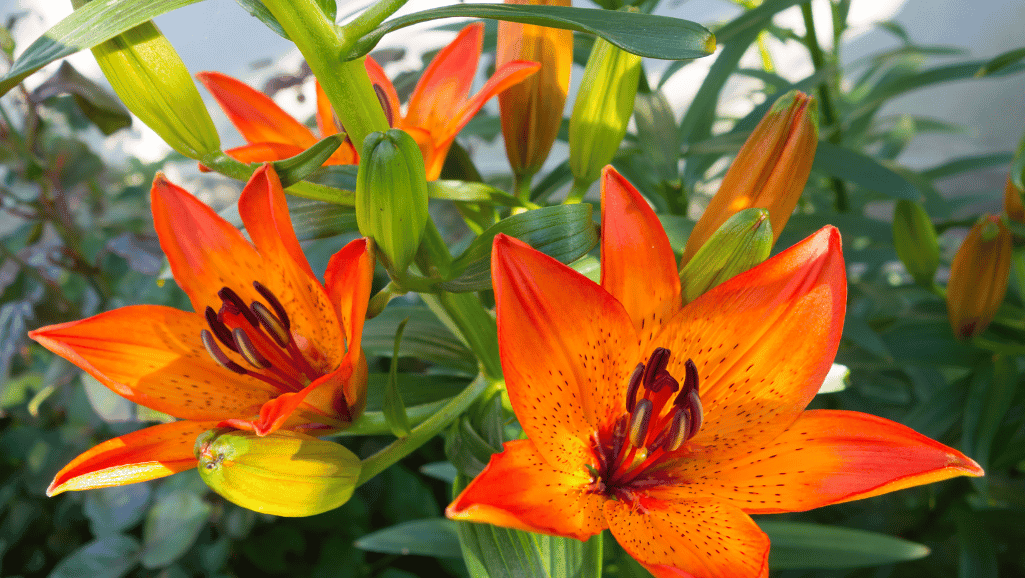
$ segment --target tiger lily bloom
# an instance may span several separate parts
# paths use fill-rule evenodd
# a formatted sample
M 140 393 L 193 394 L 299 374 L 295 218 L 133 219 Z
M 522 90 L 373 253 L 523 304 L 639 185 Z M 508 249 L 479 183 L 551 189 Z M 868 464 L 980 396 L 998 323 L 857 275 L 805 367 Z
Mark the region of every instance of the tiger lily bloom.
M 492 263 L 502 365 L 511 404 L 528 439 L 509 441 L 447 509 L 448 517 L 583 540 L 608 528 L 627 552 L 657 577 L 767 577 L 769 540 L 748 515 L 806 510 L 962 475 L 982 476 L 982 469 L 969 458 L 900 424 L 859 412 L 804 409 L 822 384 L 839 345 L 845 309 L 846 281 L 838 231 L 830 226 L 682 306 L 676 260 L 658 219 L 638 192 L 609 167 L 603 171 L 601 285 L 511 237 L 495 237 Z
M 323 286 L 313 274 L 292 228 L 281 184 L 272 167 L 266 165 L 256 171 L 239 198 L 239 211 L 252 242 L 206 205 L 159 174 L 153 184 L 151 198 L 155 228 L 175 279 L 189 297 L 196 313 L 155 305 L 127 306 L 82 320 L 39 328 L 28 335 L 38 343 L 75 364 L 124 398 L 175 417 L 180 421 L 153 426 L 102 443 L 80 455 L 59 472 L 48 489 L 48 494 L 131 483 L 162 477 L 197 466 L 193 445 L 199 433 L 217 427 L 231 427 L 266 435 L 280 429 L 319 434 L 346 428 L 365 408 L 367 365 L 360 343 L 374 267 L 373 248 L 366 238 L 350 242 L 329 260 Z
M 397 92 L 379 64 L 367 56 L 364 63 L 391 127 L 406 130 L 415 140 L 423 153 L 428 181 L 438 179 L 448 151 L 458 133 L 489 99 L 534 73 L 539 67 L 538 63 L 518 61 L 504 63 L 473 97 L 468 96 L 476 73 L 483 42 L 483 24 L 476 23 L 468 26 L 432 60 L 411 95 L 405 116 L 401 114 Z M 311 132 L 282 110 L 267 97 L 238 81 L 217 73 L 205 72 L 198 75 L 250 145 L 225 152 L 237 159 L 246 162 L 279 160 L 297 154 L 317 141 Z M 317 123 L 324 136 L 340 131 L 326 96 L 318 84 Z M 336 152 L 328 163 L 353 164 L 358 162 L 356 151 L 347 143 L 345 148 Z

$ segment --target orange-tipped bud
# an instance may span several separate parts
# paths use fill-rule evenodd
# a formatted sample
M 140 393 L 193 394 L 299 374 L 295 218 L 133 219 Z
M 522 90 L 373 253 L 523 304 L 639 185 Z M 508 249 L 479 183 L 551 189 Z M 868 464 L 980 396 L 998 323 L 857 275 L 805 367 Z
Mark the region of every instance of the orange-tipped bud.
M 949 317 L 955 336 L 962 339 L 974 337 L 979 334 L 988 326 L 1003 300 L 1008 285 L 1012 247 L 1012 236 L 1002 217 L 991 215 L 979 220 L 968 233 L 953 260 L 947 288 L 947 305 Z
M 686 264 L 725 221 L 737 212 L 749 208 L 764 208 L 769 210 L 774 243 L 778 238 L 795 207 L 808 178 L 814 157 L 818 139 L 817 105 L 814 98 L 798 91 L 791 91 L 781 97 L 756 127 L 738 154 L 723 180 L 720 188 L 695 226 L 688 240 L 681 262 L 681 267 Z
M 510 165 L 518 178 L 532 175 L 538 171 L 546 159 L 558 133 L 569 86 L 573 47 L 572 31 L 532 25 L 500 21 L 498 31 L 496 68 L 513 61 L 532 61 L 541 64 L 539 72 L 508 88 L 498 96 L 501 115 L 502 132 Z M 504 0 L 509 4 L 570 6 L 570 0 Z
M 1004 211 L 1008 218 L 1017 222 L 1025 223 L 1025 205 L 1022 198 L 1024 192 L 1019 190 L 1014 184 L 1012 180 L 1008 178 L 1005 186 L 1004 197 Z

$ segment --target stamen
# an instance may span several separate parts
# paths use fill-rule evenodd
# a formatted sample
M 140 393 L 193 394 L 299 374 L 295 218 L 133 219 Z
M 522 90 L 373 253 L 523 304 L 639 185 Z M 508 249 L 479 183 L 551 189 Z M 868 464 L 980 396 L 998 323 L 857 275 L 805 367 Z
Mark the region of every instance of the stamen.
M 273 309 L 277 318 L 285 329 L 290 329 L 290 320 L 282 304 L 272 292 L 258 281 L 254 281 L 253 286 L 270 305 Z
M 263 327 L 267 333 L 271 336 L 280 347 L 287 348 L 291 337 L 289 331 L 281 322 L 278 318 L 273 315 L 269 309 L 261 303 L 257 302 L 253 302 L 250 308 L 252 313 L 259 319 L 259 325 Z
M 219 319 L 217 314 L 212 307 L 208 306 L 205 311 L 205 316 L 209 326 L 212 331 L 214 336 L 224 345 L 233 351 L 237 353 L 238 350 L 231 335 L 230 331 L 223 322 Z
M 376 83 L 372 85 L 381 106 L 384 111 L 389 127 L 394 127 L 393 118 L 394 114 L 388 101 L 384 88 Z
M 680 448 L 685 441 L 690 438 L 690 426 L 692 421 L 688 410 L 676 409 L 668 430 L 663 430 L 667 432 L 667 437 L 662 448 L 669 453 Z
M 696 366 L 692 359 L 688 359 L 685 364 L 685 378 L 680 392 L 674 401 L 674 405 L 678 407 L 685 407 L 688 402 L 690 393 L 698 391 L 699 381 L 698 371 Z
M 658 347 L 651 354 L 645 367 L 643 378 L 643 382 L 646 388 L 650 389 L 657 375 L 665 371 L 669 360 L 670 352 L 667 348 Z
M 626 408 L 628 412 L 632 412 L 636 404 L 637 393 L 641 383 L 645 367 L 643 363 L 639 363 L 636 367 L 630 378 L 626 394 Z
M 612 441 L 612 452 L 609 454 L 611 458 L 611 463 L 615 463 L 619 456 L 622 450 L 627 431 L 627 425 L 630 414 L 622 414 L 617 420 L 613 428 Z
M 205 329 L 201 331 L 201 339 L 209 355 L 220 365 L 226 369 L 241 375 L 245 375 L 249 372 L 244 368 L 227 357 L 220 349 L 217 345 L 213 335 Z
M 220 289 L 217 294 L 222 300 L 225 306 L 233 313 L 241 315 L 254 327 L 258 325 L 258 321 L 236 292 L 225 286 Z
M 238 351 L 249 364 L 262 370 L 271 367 L 271 363 L 257 351 L 249 337 L 242 328 L 235 328 L 232 333 L 233 338 L 238 347 Z
M 687 437 L 689 439 L 698 433 L 703 423 L 703 407 L 699 396 L 696 390 L 692 390 L 689 395 L 688 408 L 690 415 L 690 425 Z
M 652 411 L 652 402 L 647 399 L 640 399 L 631 415 L 628 433 L 631 445 L 637 448 L 642 447 L 645 439 L 647 435 Z
M 654 393 L 661 391 L 664 387 L 669 387 L 672 392 L 676 391 L 680 388 L 678 381 L 667 372 L 662 373 L 657 375 L 650 386 L 650 390 Z

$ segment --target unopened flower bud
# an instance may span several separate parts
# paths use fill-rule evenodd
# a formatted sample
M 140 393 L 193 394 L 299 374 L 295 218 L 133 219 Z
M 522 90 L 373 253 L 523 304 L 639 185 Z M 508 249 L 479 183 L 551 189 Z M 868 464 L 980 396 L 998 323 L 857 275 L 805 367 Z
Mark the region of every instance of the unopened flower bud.
M 928 288 L 932 287 L 934 276 L 939 264 L 939 248 L 936 232 L 928 214 L 920 204 L 906 200 L 899 200 L 895 207 L 893 219 L 893 232 L 895 249 L 900 260 L 918 284 Z
M 1012 234 L 1000 216 L 990 215 L 980 220 L 972 227 L 953 259 L 947 289 L 947 305 L 950 322 L 956 337 L 964 339 L 973 337 L 981 333 L 989 324 L 1002 303 L 1008 285 L 1012 247 Z
M 632 113 L 641 70 L 641 57 L 623 50 L 601 38 L 596 38 L 583 75 L 569 124 L 570 167 L 576 181 L 576 187 L 585 187 L 598 178 L 603 167 L 610 163 L 624 136 Z
M 281 516 L 311 516 L 342 506 L 351 496 L 359 476 L 361 463 L 358 457 L 341 445 L 287 430 L 280 430 L 262 437 L 251 432 L 229 429 L 209 430 L 198 437 L 195 446 L 199 473 L 206 484 L 229 501 L 255 511 Z
M 763 262 L 769 256 L 773 242 L 773 235 L 769 211 L 765 209 L 748 208 L 730 217 L 708 240 L 680 272 L 681 289 L 685 304 L 690 302 L 721 283 Z
M 500 21 L 498 25 L 498 36 L 496 56 L 496 68 L 517 60 L 538 62 L 541 66 L 538 73 L 508 88 L 498 95 L 501 117 L 502 132 L 510 165 L 518 177 L 533 175 L 541 168 L 558 134 L 568 89 L 573 59 L 573 31 L 534 25 Z M 569 0 L 505 0 L 507 4 L 525 4 L 555 6 L 570 6 Z
M 103 73 L 127 108 L 155 132 L 172 148 L 188 158 L 197 159 L 220 151 L 220 141 L 213 123 L 191 76 L 173 47 L 152 22 L 146 22 L 94 47 L 92 51 Z
M 1004 197 L 1004 211 L 1009 219 L 1021 223 L 1025 223 L 1025 204 L 1022 197 L 1024 192 L 1018 189 L 1010 178 L 1008 178 L 1005 186 Z
M 358 227 L 362 234 L 373 238 L 389 262 L 388 266 L 399 273 L 406 270 L 419 247 L 428 218 L 428 191 L 422 154 L 415 140 L 401 129 L 391 129 L 386 132 L 374 132 L 364 142 L 357 178 L 355 207 Z
M 690 234 L 681 262 L 681 266 L 689 262 L 710 236 L 732 215 L 742 210 L 753 207 L 769 209 L 774 243 L 795 208 L 809 176 L 818 140 L 817 104 L 814 98 L 797 91 L 791 91 L 779 98 L 771 109 L 753 131 L 727 172 L 719 189 Z

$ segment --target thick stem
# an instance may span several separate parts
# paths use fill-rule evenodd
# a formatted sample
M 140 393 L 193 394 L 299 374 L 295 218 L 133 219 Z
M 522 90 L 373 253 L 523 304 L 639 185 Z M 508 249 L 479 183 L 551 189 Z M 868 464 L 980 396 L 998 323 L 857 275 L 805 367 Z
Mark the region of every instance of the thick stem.
M 810 2 L 805 2 L 800 5 L 806 29 L 805 42 L 810 54 L 815 71 L 820 71 L 826 67 L 825 58 L 817 37 Z M 837 118 L 828 79 L 823 81 L 818 90 L 822 112 L 826 125 L 832 127 L 828 140 L 834 144 L 840 144 L 842 134 L 836 123 Z M 845 212 L 850 210 L 850 204 L 848 192 L 845 183 L 837 178 L 831 177 L 830 182 L 835 194 L 835 206 L 838 211 Z
M 364 140 L 371 132 L 388 130 L 389 124 L 365 68 L 363 58 L 345 62 L 348 47 L 337 34 L 334 24 L 324 14 L 314 0 L 261 0 L 300 50 L 328 97 L 336 114 L 358 151 Z
M 468 409 L 473 402 L 487 389 L 489 382 L 481 374 L 458 395 L 450 401 L 435 414 L 413 429 L 408 436 L 396 440 L 383 449 L 363 461 L 359 478 L 356 485 L 361 485 L 424 444 L 439 433 L 457 417 Z

